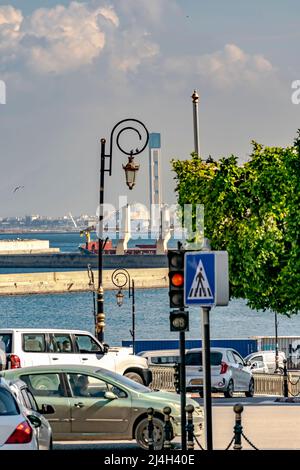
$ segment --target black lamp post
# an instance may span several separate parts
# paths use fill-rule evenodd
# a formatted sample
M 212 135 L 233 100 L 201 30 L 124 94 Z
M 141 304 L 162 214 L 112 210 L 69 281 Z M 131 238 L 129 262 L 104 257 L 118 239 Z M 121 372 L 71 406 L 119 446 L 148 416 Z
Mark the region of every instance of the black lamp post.
M 135 355 L 135 286 L 134 281 L 130 276 L 129 272 L 124 268 L 116 269 L 112 274 L 111 279 L 114 285 L 119 289 L 116 295 L 117 304 L 120 308 L 123 305 L 124 295 L 121 288 L 125 287 L 128 283 L 128 290 L 129 296 L 132 300 L 132 328 L 130 331 L 132 337 L 133 353 Z
M 275 312 L 275 371 L 273 372 L 278 373 L 280 372 L 279 367 L 279 355 L 278 338 L 278 323 L 277 312 Z
M 103 252 L 108 238 L 104 239 L 103 234 L 103 223 L 104 213 L 103 209 L 104 199 L 104 176 L 107 171 L 111 177 L 112 171 L 112 149 L 114 137 L 119 151 L 128 156 L 128 163 L 122 166 L 125 172 L 127 186 L 131 189 L 135 186 L 136 174 L 140 166 L 134 162 L 134 157 L 142 152 L 147 146 L 149 138 L 149 134 L 147 129 L 141 121 L 134 119 L 124 119 L 116 124 L 113 128 L 111 132 L 109 145 L 110 149 L 107 155 L 105 149 L 106 139 L 101 138 L 101 153 L 100 178 L 99 211 L 97 232 L 98 238 L 98 275 L 97 306 L 96 335 L 99 341 L 103 342 L 104 338 L 105 317 L 104 308 L 103 273 Z M 120 136 L 126 131 L 133 131 L 138 138 L 141 148 L 137 148 L 133 150 L 128 151 L 123 148 L 120 143 Z

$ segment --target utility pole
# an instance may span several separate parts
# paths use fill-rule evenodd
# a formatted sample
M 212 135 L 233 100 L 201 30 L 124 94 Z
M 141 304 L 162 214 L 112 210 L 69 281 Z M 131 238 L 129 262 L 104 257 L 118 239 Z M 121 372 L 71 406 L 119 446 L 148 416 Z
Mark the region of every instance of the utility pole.
M 199 128 L 199 121 L 198 108 L 199 96 L 196 90 L 195 89 L 191 97 L 192 98 L 193 108 L 193 118 L 194 138 L 194 151 L 200 158 L 200 149 Z

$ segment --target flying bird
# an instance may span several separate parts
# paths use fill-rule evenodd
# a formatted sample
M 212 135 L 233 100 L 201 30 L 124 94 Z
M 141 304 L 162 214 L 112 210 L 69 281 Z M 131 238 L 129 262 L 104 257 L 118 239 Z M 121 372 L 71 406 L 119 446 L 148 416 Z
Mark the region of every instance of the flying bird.
M 25 187 L 23 186 L 18 186 L 13 190 L 13 194 L 14 193 L 20 189 L 23 189 Z

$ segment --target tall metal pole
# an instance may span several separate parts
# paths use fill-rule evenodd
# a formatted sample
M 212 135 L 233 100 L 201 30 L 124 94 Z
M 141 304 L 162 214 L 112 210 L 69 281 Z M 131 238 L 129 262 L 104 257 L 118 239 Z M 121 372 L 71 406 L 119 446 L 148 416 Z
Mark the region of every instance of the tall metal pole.
M 135 354 L 135 284 L 133 279 L 132 282 L 132 338 L 133 350 L 133 354 Z
M 99 341 L 104 341 L 105 316 L 104 311 L 103 272 L 103 253 L 107 239 L 103 239 L 104 197 L 104 176 L 107 171 L 111 177 L 112 171 L 112 152 L 114 137 L 118 149 L 124 154 L 128 156 L 128 161 L 127 165 L 122 165 L 126 175 L 126 183 L 131 190 L 135 184 L 135 176 L 139 166 L 133 162 L 133 158 L 143 152 L 147 145 L 149 140 L 149 134 L 147 129 L 143 123 L 136 119 L 124 119 L 116 124 L 113 128 L 110 135 L 110 141 L 109 146 L 110 150 L 108 154 L 105 153 L 106 138 L 101 138 L 101 152 L 100 175 L 99 209 L 98 226 L 98 278 L 97 301 L 97 313 L 95 333 Z M 134 132 L 139 141 L 141 148 L 136 147 L 135 151 L 124 149 L 120 143 L 120 135 L 126 131 Z M 107 158 L 109 162 L 108 168 L 105 168 L 105 162 Z M 117 134 L 115 137 L 115 131 Z
M 202 358 L 204 374 L 204 402 L 205 426 L 206 450 L 213 450 L 212 427 L 212 411 L 211 388 L 211 372 L 210 349 L 210 323 L 209 319 L 210 307 L 202 307 L 202 336 L 203 340 L 202 345 Z
M 185 332 L 180 330 L 179 335 L 180 357 L 180 387 L 181 409 L 181 441 L 182 445 L 181 446 L 183 451 L 187 451 L 186 428 L 186 413 L 185 409 L 186 405 L 186 380 L 185 357 Z
M 97 301 L 97 314 L 96 335 L 99 341 L 103 342 L 104 338 L 105 317 L 104 310 L 104 302 L 103 279 L 103 251 L 104 247 L 103 232 L 103 224 L 104 210 L 103 206 L 104 202 L 104 186 L 105 164 L 105 145 L 106 141 L 103 137 L 101 140 L 101 151 L 100 174 L 100 181 L 99 204 L 99 215 L 98 220 L 99 224 L 98 229 L 98 278 Z
M 278 323 L 277 312 L 275 312 L 275 373 L 278 373 L 279 371 L 279 355 L 278 338 Z
M 192 98 L 193 108 L 193 118 L 194 138 L 194 151 L 200 158 L 200 149 L 199 128 L 199 121 L 198 108 L 199 96 L 196 90 L 195 89 L 191 97 Z

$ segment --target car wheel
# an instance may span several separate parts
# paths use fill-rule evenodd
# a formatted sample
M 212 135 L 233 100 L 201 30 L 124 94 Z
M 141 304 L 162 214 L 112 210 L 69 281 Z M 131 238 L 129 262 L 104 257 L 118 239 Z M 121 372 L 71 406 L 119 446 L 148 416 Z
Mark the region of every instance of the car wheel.
M 234 385 L 233 380 L 230 380 L 228 384 L 227 390 L 224 392 L 224 396 L 227 398 L 233 398 L 234 389 Z
M 139 446 L 144 450 L 148 450 L 148 419 L 145 418 L 141 421 L 138 424 L 135 431 L 135 438 Z M 154 428 L 153 432 L 154 448 L 156 450 L 161 450 L 163 447 L 164 428 L 164 424 L 162 420 L 158 418 L 153 418 L 153 422 Z
M 128 372 L 124 374 L 124 376 L 138 383 L 143 384 L 144 384 L 142 377 L 137 373 L 135 372 Z
M 253 397 L 254 395 L 254 380 L 253 378 L 250 380 L 249 387 L 248 391 L 245 392 L 245 396 L 248 397 Z

